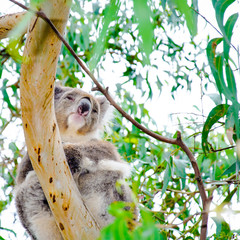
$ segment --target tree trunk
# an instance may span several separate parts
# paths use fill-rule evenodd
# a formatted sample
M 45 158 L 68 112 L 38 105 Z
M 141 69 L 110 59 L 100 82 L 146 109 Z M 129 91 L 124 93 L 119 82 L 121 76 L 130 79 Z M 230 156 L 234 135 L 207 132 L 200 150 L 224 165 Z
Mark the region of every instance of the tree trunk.
M 22 118 L 24 131 L 28 152 L 32 162 L 33 167 L 37 174 L 42 187 L 58 226 L 64 239 L 72 240 L 77 239 L 96 239 L 99 234 L 99 229 L 96 223 L 85 207 L 71 174 L 65 158 L 58 127 L 55 118 L 53 97 L 54 89 L 54 83 L 59 52 L 62 44 L 50 27 L 41 19 L 34 16 L 29 27 L 22 63 L 20 88 L 21 98 Z M 63 34 L 68 17 L 71 1 L 61 0 L 46 0 L 37 8 L 44 12 L 62 34 Z

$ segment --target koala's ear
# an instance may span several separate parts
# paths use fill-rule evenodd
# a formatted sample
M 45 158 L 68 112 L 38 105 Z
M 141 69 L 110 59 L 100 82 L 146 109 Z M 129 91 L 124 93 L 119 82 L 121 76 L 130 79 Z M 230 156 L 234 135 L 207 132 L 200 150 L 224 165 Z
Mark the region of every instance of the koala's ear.
M 65 91 L 64 87 L 61 87 L 58 83 L 56 86 L 55 84 L 54 94 L 54 98 L 55 100 L 60 98 Z
M 106 118 L 108 119 L 106 120 L 109 120 L 107 116 L 107 114 L 108 116 L 111 111 L 112 113 L 111 108 L 109 101 L 105 98 L 107 97 L 101 96 L 101 97 L 97 97 L 97 101 L 99 102 L 100 108 L 100 119 L 102 119 L 102 120 Z

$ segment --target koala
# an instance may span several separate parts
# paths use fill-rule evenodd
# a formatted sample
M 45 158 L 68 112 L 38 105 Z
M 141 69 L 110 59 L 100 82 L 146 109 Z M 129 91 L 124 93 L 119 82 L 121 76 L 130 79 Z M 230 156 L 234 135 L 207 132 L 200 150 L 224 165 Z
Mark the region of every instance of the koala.
M 55 86 L 54 102 L 55 112 L 61 136 L 64 150 L 70 169 L 79 191 L 85 204 L 98 224 L 102 228 L 110 223 L 115 219 L 108 212 L 108 207 L 112 202 L 117 201 L 133 202 L 132 193 L 129 187 L 124 181 L 130 174 L 131 170 L 129 165 L 121 159 L 114 145 L 108 142 L 101 140 L 100 137 L 109 118 L 109 114 L 111 110 L 110 104 L 105 97 L 100 97 L 96 98 L 82 90 L 65 87 Z M 24 227 L 33 240 L 43 240 L 47 239 L 58 240 L 62 240 L 62 238 L 48 204 L 36 174 L 33 169 L 28 154 L 22 160 L 19 166 L 16 181 L 15 199 L 17 211 L 21 222 Z M 116 187 L 117 183 L 121 183 L 120 187 Z
M 68 87 L 63 87 L 58 85 L 55 87 L 54 98 L 54 103 L 55 113 L 61 137 L 63 144 L 64 142 L 75 143 L 82 143 L 94 139 L 100 139 L 100 136 L 108 122 L 111 117 L 112 110 L 109 103 L 105 97 L 101 97 L 95 98 L 91 95 L 79 89 L 75 89 Z M 16 180 L 17 184 L 21 183 L 25 180 L 26 176 L 29 171 L 33 170 L 28 154 L 26 154 L 23 158 L 19 166 Z

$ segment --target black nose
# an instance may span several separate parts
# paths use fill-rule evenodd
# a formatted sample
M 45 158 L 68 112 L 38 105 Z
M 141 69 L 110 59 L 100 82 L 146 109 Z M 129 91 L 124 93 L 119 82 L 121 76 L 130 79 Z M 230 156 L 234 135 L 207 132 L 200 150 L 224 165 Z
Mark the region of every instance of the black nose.
M 91 108 L 91 103 L 89 99 L 87 98 L 83 98 L 82 100 L 81 98 L 80 105 L 78 107 L 78 114 L 85 116 L 87 116 Z

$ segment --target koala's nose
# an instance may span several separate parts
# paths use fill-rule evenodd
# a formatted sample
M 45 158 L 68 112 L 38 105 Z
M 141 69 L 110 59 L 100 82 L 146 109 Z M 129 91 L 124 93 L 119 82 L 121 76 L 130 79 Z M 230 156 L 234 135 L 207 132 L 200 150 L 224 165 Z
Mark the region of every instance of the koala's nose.
M 82 98 L 78 107 L 78 114 L 82 115 L 83 116 L 87 116 L 91 108 L 91 103 L 89 99 L 87 98 L 83 98 L 83 100 Z

